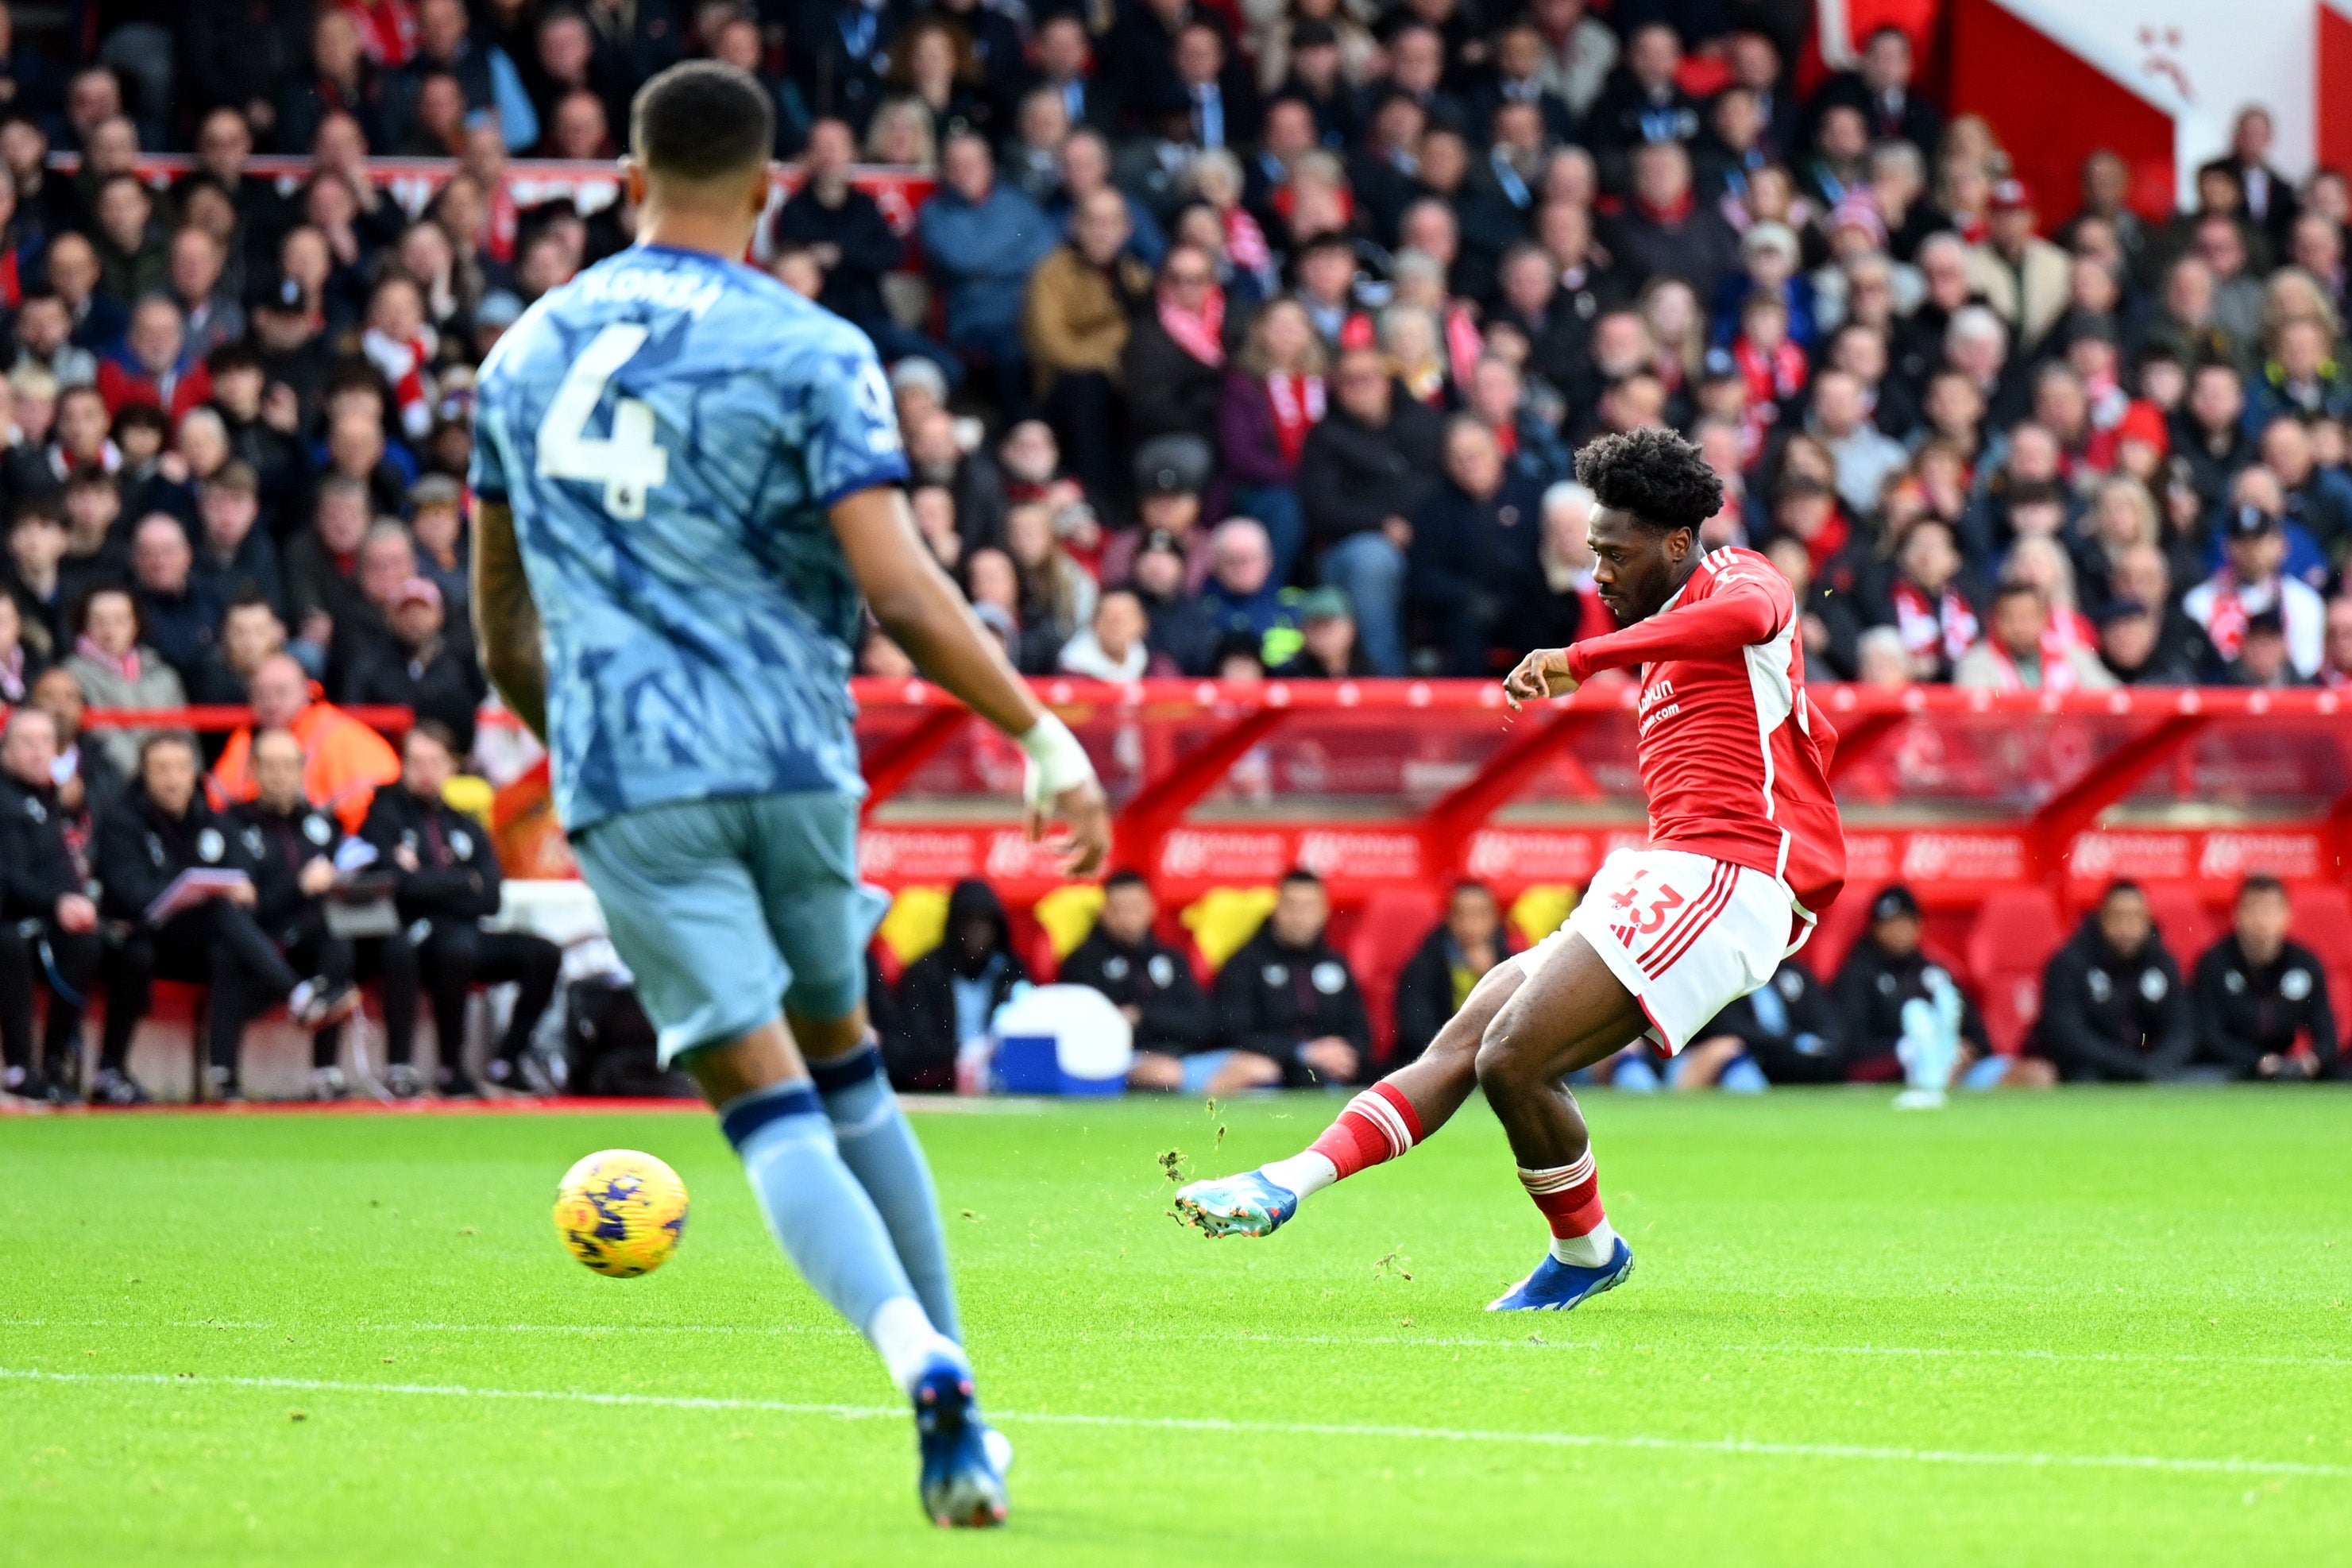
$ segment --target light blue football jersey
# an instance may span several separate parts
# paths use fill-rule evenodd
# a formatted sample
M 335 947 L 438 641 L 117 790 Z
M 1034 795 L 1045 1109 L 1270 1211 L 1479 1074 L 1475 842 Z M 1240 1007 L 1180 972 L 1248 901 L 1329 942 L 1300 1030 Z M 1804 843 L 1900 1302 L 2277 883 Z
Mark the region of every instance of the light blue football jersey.
M 683 800 L 782 792 L 863 792 L 847 685 L 863 605 L 826 514 L 844 495 L 908 477 L 891 392 L 866 336 L 758 271 L 697 252 L 643 245 L 602 262 L 536 302 L 498 342 L 480 374 L 471 484 L 478 498 L 510 505 L 528 580 L 544 626 L 555 805 L 565 826 L 580 830 L 610 815 Z

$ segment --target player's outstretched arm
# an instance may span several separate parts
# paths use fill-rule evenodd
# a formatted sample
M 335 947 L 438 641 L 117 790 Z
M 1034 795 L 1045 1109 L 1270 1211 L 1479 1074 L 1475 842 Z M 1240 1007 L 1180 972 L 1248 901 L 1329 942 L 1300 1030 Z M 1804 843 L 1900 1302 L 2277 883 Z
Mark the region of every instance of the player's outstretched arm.
M 878 623 L 925 674 L 1022 746 L 1028 758 L 1027 830 L 1033 843 L 1043 837 L 1049 816 L 1057 814 L 1067 824 L 1068 836 L 1055 845 L 1074 876 L 1098 872 L 1109 853 L 1110 829 L 1107 802 L 1085 752 L 1060 720 L 1038 703 L 919 537 L 904 497 L 895 487 L 872 487 L 844 496 L 829 511 L 848 565 Z
M 510 510 L 506 504 L 477 500 L 474 510 L 474 551 L 471 595 L 477 645 L 485 674 L 506 705 L 542 744 L 546 740 L 546 675 L 540 618 L 524 570 Z
M 1525 703 L 1573 693 L 1580 683 L 1571 674 L 1565 648 L 1537 648 L 1526 656 L 1504 680 L 1506 700 L 1515 712 Z

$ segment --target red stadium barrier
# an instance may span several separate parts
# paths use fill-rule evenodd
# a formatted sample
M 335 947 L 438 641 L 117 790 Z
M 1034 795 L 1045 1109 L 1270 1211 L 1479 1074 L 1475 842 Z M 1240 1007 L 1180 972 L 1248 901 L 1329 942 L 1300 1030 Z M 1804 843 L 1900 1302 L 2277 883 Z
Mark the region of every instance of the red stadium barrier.
M 148 710 L 91 708 L 84 710 L 85 728 L 186 730 L 203 733 L 228 733 L 252 723 L 252 710 L 243 705 L 196 705 L 179 709 Z M 341 707 L 340 711 L 388 736 L 403 735 L 415 722 L 413 710 L 404 706 L 358 705 Z
M 1094 753 L 1118 814 L 1118 861 L 1144 871 L 1171 897 L 1273 879 L 1294 864 L 1316 868 L 1345 900 L 1475 876 L 1508 895 L 1535 883 L 1583 884 L 1611 848 L 1643 839 L 1630 682 L 1612 682 L 1513 717 L 1492 682 L 1442 681 L 1097 683 L 1055 679 L 1036 684 Z M 2063 695 L 1828 687 L 1815 694 L 1842 733 L 1832 769 L 1846 815 L 1851 888 L 1906 880 L 1932 903 L 1972 906 L 1995 889 L 2041 885 L 2071 902 L 2117 877 L 2215 889 L 2259 869 L 2301 884 L 2342 883 L 2352 865 L 2352 703 L 2333 690 L 2151 689 Z M 985 875 L 1016 901 L 1042 894 L 1055 879 L 1047 858 L 1024 843 L 1007 804 L 1022 775 L 1018 752 L 944 694 L 922 682 L 857 681 L 867 777 L 866 874 L 888 887 Z

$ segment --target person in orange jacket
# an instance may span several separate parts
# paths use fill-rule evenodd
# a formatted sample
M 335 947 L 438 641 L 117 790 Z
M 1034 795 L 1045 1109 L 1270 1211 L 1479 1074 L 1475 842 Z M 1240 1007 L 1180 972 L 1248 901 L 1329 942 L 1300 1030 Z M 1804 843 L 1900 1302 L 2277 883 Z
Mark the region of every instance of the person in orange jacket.
M 319 697 L 317 689 L 292 658 L 281 654 L 270 657 L 257 668 L 249 687 L 254 722 L 234 732 L 214 770 L 210 791 L 218 808 L 255 798 L 258 790 L 251 770 L 251 743 L 257 729 L 286 728 L 300 742 L 305 760 L 304 790 L 310 803 L 332 813 L 347 832 L 355 833 L 365 817 L 375 788 L 401 777 L 401 761 L 384 737 Z

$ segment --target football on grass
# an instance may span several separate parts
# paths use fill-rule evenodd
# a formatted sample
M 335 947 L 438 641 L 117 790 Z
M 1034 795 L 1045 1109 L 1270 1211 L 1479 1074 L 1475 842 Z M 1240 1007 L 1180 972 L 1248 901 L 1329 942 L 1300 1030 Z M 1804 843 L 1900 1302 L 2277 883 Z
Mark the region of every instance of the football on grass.
M 688 1196 L 677 1174 L 660 1159 L 635 1150 L 609 1150 L 588 1155 L 571 1167 L 560 1184 L 553 1216 L 560 1236 L 572 1255 L 592 1270 L 614 1278 L 635 1278 L 657 1268 L 676 1250 L 688 1217 Z

